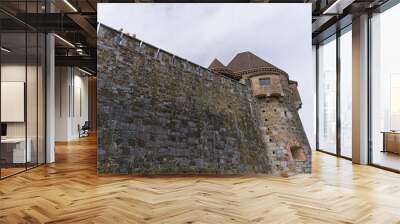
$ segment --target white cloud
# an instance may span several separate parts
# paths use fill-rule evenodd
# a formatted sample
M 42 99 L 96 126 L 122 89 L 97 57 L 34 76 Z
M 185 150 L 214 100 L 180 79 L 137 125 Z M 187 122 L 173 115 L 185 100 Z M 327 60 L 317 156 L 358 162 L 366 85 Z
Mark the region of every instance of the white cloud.
M 238 53 L 245 51 L 250 51 L 267 61 L 288 72 L 290 78 L 299 82 L 299 88 L 303 103 L 303 107 L 299 112 L 311 144 L 314 144 L 314 107 L 313 96 L 315 87 L 312 60 L 311 32 L 311 4 L 262 4 L 258 3 L 234 4 L 146 4 L 104 3 L 98 5 L 98 18 L 100 22 L 117 29 L 123 28 L 125 32 L 136 34 L 137 38 L 198 64 L 207 67 L 215 57 L 226 65 Z

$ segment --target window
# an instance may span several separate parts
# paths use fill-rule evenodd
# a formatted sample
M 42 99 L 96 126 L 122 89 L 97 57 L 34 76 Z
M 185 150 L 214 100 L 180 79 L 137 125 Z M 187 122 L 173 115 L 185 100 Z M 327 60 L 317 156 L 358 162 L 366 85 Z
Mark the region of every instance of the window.
M 319 46 L 318 51 L 318 142 L 318 149 L 347 158 L 352 158 L 352 26 L 350 25 L 340 31 L 340 36 L 335 35 L 322 42 Z
M 45 60 L 46 56 L 45 49 L 46 39 L 44 34 L 32 28 L 21 25 L 16 25 L 11 31 L 7 28 L 0 29 L 0 75 L 1 91 L 0 104 L 2 135 L 2 144 L 0 144 L 0 179 L 10 176 L 45 163 Z M 31 13 L 39 12 L 44 2 L 39 0 L 27 2 L 17 2 L 21 10 L 21 15 L 26 12 Z M 4 13 L 0 12 L 0 17 L 11 22 L 18 22 Z M 3 1 L 1 1 L 0 5 L 3 6 Z
M 371 19 L 372 48 L 371 63 L 372 68 L 371 77 L 371 96 L 370 100 L 371 108 L 370 114 L 372 123 L 370 127 L 372 146 L 371 156 L 373 164 L 397 170 L 400 170 L 400 105 L 399 101 L 400 91 L 400 66 L 398 54 L 400 51 L 400 45 L 399 41 L 400 35 L 398 31 L 398 22 L 400 19 L 400 5 L 397 5 L 381 13 L 375 14 Z
M 303 148 L 299 146 L 291 146 L 289 152 L 289 159 L 293 161 L 306 161 L 306 157 Z
M 259 79 L 259 82 L 260 86 L 266 86 L 271 84 L 271 82 L 270 78 L 263 78 Z
M 318 149 L 336 154 L 336 131 L 337 133 L 336 124 L 336 78 L 337 74 L 336 67 L 336 36 L 333 36 L 332 38 L 321 44 L 318 49 L 318 62 L 319 67 L 318 74 L 318 114 L 319 118 L 318 129 Z
M 352 36 L 351 29 L 347 32 L 342 32 L 340 39 L 340 134 L 341 138 L 340 145 L 340 151 L 342 156 L 350 158 L 352 157 Z

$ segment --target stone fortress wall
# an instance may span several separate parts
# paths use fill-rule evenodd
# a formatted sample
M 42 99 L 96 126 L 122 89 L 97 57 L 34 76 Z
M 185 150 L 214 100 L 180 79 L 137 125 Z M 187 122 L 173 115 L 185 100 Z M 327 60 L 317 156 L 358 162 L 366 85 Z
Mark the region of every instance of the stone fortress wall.
M 294 156 L 286 142 L 278 144 L 281 138 L 275 137 L 274 143 L 270 141 L 271 136 L 284 136 L 285 131 L 295 126 L 302 126 L 295 107 L 287 109 L 283 104 L 275 103 L 271 104 L 253 96 L 249 86 L 227 77 L 216 74 L 207 69 L 101 24 L 98 30 L 98 109 L 98 173 L 122 173 L 138 175 L 179 174 L 253 174 L 258 173 L 279 174 L 283 172 L 310 172 L 311 164 L 309 154 L 306 149 L 305 157 L 298 161 L 298 156 Z M 292 118 L 287 120 L 280 117 L 268 116 L 271 121 L 266 123 L 264 110 L 275 114 L 275 109 Z M 268 128 L 280 129 L 275 131 L 276 135 L 266 133 Z M 305 143 L 300 135 L 297 145 Z M 294 134 L 290 134 L 290 138 L 299 138 Z M 288 121 L 292 124 L 278 124 Z
M 269 173 L 270 169 L 260 131 L 256 124 L 257 116 L 253 99 L 247 86 L 225 77 L 215 75 L 205 68 L 200 67 L 136 39 L 126 36 L 122 36 L 117 31 L 101 26 L 98 35 L 98 169 L 100 173 L 157 174 L 224 174 Z

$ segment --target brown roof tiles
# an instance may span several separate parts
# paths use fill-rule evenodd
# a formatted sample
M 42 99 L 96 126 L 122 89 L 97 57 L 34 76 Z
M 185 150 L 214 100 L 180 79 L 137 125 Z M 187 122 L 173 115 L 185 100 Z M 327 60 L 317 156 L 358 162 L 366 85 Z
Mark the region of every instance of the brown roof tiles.
M 248 51 L 237 54 L 227 66 L 227 68 L 235 72 L 243 71 L 245 70 L 259 68 L 265 67 L 276 68 L 275 66 L 265 61 L 259 57 L 252 53 Z
M 219 60 L 215 58 L 209 66 L 208 68 L 210 69 L 221 68 L 225 68 L 227 67 L 223 65 Z

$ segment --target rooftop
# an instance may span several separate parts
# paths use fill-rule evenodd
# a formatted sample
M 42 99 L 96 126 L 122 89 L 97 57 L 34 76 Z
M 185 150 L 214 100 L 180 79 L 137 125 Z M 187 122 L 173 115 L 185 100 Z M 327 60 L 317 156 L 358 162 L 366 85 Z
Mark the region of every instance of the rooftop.
M 243 52 L 236 55 L 226 67 L 235 72 L 258 68 L 265 68 L 265 67 L 278 69 L 277 67 L 267 62 L 251 52 L 247 51 Z
M 211 69 L 221 68 L 225 68 L 227 67 L 223 65 L 219 60 L 215 58 L 211 63 L 208 68 Z

